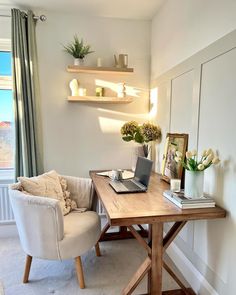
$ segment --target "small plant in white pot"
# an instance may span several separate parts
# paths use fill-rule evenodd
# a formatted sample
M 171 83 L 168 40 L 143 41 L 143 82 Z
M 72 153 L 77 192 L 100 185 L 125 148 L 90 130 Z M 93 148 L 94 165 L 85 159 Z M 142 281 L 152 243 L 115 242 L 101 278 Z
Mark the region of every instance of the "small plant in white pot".
M 74 57 L 74 65 L 83 65 L 84 60 L 85 56 L 89 54 L 94 52 L 95 51 L 91 51 L 91 46 L 89 45 L 84 45 L 83 38 L 79 39 L 77 35 L 75 35 L 73 41 L 67 45 L 63 45 L 65 52 L 66 52 Z

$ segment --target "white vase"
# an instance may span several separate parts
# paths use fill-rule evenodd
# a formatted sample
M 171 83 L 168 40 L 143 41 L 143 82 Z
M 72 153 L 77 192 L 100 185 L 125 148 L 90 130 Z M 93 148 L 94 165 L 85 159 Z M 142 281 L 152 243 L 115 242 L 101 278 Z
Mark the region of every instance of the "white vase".
M 185 195 L 192 198 L 200 198 L 203 196 L 204 178 L 204 171 L 193 171 L 185 170 L 185 185 L 184 189 L 185 191 Z
M 78 58 L 74 58 L 74 65 L 81 66 L 85 65 L 84 64 L 84 59 Z

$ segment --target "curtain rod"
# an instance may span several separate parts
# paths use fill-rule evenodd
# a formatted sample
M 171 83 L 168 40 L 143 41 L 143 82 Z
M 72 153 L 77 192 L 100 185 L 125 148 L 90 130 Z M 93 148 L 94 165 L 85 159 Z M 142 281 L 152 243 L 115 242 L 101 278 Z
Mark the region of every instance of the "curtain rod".
M 44 15 L 39 15 L 41 16 L 36 16 L 32 17 L 36 20 L 39 20 L 43 22 L 47 20 L 46 16 Z M 11 15 L 0 15 L 0 17 L 11 17 Z M 27 14 L 25 14 L 25 17 L 27 17 Z

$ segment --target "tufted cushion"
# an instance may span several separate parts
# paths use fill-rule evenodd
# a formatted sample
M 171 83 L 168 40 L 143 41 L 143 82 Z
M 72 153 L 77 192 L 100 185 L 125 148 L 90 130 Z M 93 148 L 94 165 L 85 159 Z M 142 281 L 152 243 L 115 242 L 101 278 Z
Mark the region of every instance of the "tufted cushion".
M 36 177 L 30 177 L 32 178 L 24 177 L 19 177 L 17 178 L 18 180 L 21 184 L 23 191 L 35 196 L 40 196 L 47 197 L 58 200 L 60 202 L 60 206 L 64 215 L 68 213 L 69 213 L 70 209 L 66 207 L 66 204 L 64 198 L 59 176 L 56 171 L 53 170 L 51 171 L 43 174 Z

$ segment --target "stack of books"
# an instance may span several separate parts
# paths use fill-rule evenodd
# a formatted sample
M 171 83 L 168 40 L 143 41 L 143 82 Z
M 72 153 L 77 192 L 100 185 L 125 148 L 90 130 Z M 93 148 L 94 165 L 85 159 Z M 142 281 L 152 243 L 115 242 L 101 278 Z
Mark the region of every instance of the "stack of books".
M 179 192 L 174 192 L 170 190 L 166 190 L 165 192 L 164 190 L 163 196 L 165 197 L 176 205 L 182 209 L 187 209 L 202 208 L 206 208 L 215 207 L 215 203 L 214 199 L 210 197 L 205 195 L 198 199 L 189 197 L 184 194 L 184 190 L 182 190 Z

